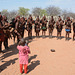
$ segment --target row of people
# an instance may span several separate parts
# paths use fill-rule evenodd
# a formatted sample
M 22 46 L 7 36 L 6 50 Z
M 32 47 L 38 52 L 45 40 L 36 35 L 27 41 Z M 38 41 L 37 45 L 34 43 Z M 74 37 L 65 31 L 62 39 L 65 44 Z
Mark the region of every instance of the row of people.
M 71 33 L 72 27 L 73 25 L 73 39 L 74 41 L 75 33 L 75 22 L 74 22 L 69 18 L 71 17 L 66 17 L 68 18 L 64 21 L 62 20 L 60 16 L 59 15 L 58 21 L 55 22 L 54 17 L 53 19 L 53 15 L 51 18 L 49 22 L 48 22 L 46 18 L 45 15 L 42 19 L 41 21 L 38 16 L 37 19 L 35 21 L 35 28 L 36 36 L 40 36 L 39 35 L 40 30 L 42 30 L 42 35 L 44 35 L 45 37 L 47 29 L 49 30 L 49 36 L 53 37 L 52 36 L 52 34 L 55 27 L 57 30 L 57 38 L 59 38 L 60 37 L 61 39 L 61 33 L 64 26 L 65 28 L 66 34 L 65 38 L 67 39 L 65 40 L 69 39 L 69 34 Z M 47 21 L 48 23 L 48 26 L 47 25 Z
M 17 16 L 15 19 L 14 17 L 10 23 L 7 21 L 7 17 L 5 16 L 0 15 L 0 52 L 2 52 L 2 42 L 4 42 L 5 49 L 6 49 L 10 48 L 8 46 L 8 37 L 9 39 L 12 38 L 13 35 L 14 39 L 14 43 L 15 41 L 16 36 L 17 38 L 17 44 L 19 42 L 20 38 L 24 38 L 24 31 L 27 30 L 28 32 L 28 37 L 30 37 L 31 39 L 32 35 L 32 29 L 33 25 L 36 27 L 34 27 L 36 34 L 36 36 L 40 36 L 39 35 L 40 30 L 42 30 L 42 35 L 45 36 L 46 35 L 47 27 L 49 30 L 49 36 L 52 36 L 53 31 L 56 26 L 57 32 L 57 37 L 60 36 L 61 38 L 61 33 L 64 25 L 65 25 L 66 37 L 66 39 L 69 38 L 69 35 L 71 32 L 72 27 L 71 29 L 72 24 L 73 23 L 73 32 L 74 32 L 73 36 L 73 40 L 74 40 L 75 34 L 75 22 L 73 22 L 72 21 L 72 19 L 71 21 L 69 16 L 65 21 L 62 20 L 60 16 L 59 15 L 58 21 L 55 22 L 54 17 L 53 19 L 53 15 L 51 18 L 49 22 L 48 21 L 46 17 L 44 16 L 41 20 L 38 15 L 36 19 L 37 20 L 33 20 L 32 16 L 31 15 L 27 18 L 29 19 L 23 17 Z M 48 22 L 48 27 L 47 25 Z

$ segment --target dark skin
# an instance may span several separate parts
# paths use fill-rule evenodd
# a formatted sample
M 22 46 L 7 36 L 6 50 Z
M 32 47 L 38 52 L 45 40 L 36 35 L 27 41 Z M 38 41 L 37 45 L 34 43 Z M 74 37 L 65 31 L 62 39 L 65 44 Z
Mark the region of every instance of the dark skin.
M 49 36 L 52 36 L 52 34 L 54 27 L 53 23 L 50 21 L 49 22 L 48 26 L 49 32 Z
M 20 41 L 21 38 L 22 39 L 21 35 L 16 31 L 18 30 L 14 30 L 14 31 L 17 35 Z
M 27 25 L 28 37 L 31 37 L 32 35 L 32 22 L 29 18 L 27 21 Z
M 59 22 L 62 21 L 61 17 L 59 15 L 58 20 Z
M 7 17 L 3 17 L 2 23 L 4 28 L 6 28 L 3 30 L 7 33 L 4 34 L 9 34 L 5 36 L 8 36 L 9 39 L 10 34 L 9 36 L 10 32 L 9 27 L 12 25 L 10 24 L 9 24 L 6 18 Z
M 24 33 L 26 21 L 24 17 L 23 16 L 20 20 L 21 27 L 20 28 L 22 39 L 24 37 Z
M 16 33 L 18 42 L 19 42 L 19 40 L 23 38 L 24 34 L 23 30 L 23 26 L 25 26 L 26 21 L 27 20 L 23 18 L 25 17 L 20 18 L 22 19 L 18 18 L 17 19 L 14 32 Z
M 73 24 L 73 33 L 74 31 L 73 36 L 73 41 L 75 37 L 75 21 Z
M 53 16 L 51 16 L 51 20 L 49 21 L 53 22 L 54 25 L 55 23 Z
M 0 53 L 4 53 L 2 51 L 2 40 L 0 38 Z M 0 22 L 0 29 L 3 30 L 3 27 L 1 21 Z
M 5 49 L 8 49 L 8 38 L 12 37 L 11 36 L 10 30 L 9 27 L 12 26 L 8 23 L 7 18 L 6 16 L 3 16 L 2 22 L 4 29 L 3 29 L 5 37 L 3 38 L 5 38 L 4 43 Z
M 19 43 L 19 36 L 23 37 L 21 35 L 21 30 L 20 32 L 21 28 L 20 30 L 21 25 L 20 22 L 20 18 L 15 19 L 17 20 L 15 26 L 15 31 L 17 31 L 16 36 L 17 34 L 17 43 Z M 18 36 L 18 34 L 19 34 L 19 35 Z
M 3 30 L 2 21 L 1 23 L 2 17 L 0 14 L 0 30 Z M 0 53 L 4 53 L 2 50 L 2 42 L 0 38 Z M 0 68 L 0 70 L 1 70 L 1 69 Z
M 27 25 L 28 37 L 32 37 L 32 26 L 34 23 L 34 21 L 31 15 L 30 15 L 27 21 Z
M 66 39 L 70 37 L 69 36 L 70 32 L 67 32 L 66 30 Z M 70 29 L 70 26 L 69 28 L 67 24 L 66 26 L 66 29 Z
M 39 17 L 37 17 L 35 23 L 35 28 L 36 36 L 39 36 L 40 28 L 40 21 Z
M 58 18 L 58 21 L 56 22 L 57 30 L 57 38 L 60 37 L 61 39 L 61 33 L 63 26 L 64 21 L 62 19 L 60 15 Z
M 15 42 L 16 35 L 14 31 L 15 30 L 15 26 L 16 22 L 15 18 L 13 18 L 11 24 L 10 22 L 12 30 L 11 33 L 13 35 L 14 41 Z
M 65 23 L 66 27 L 65 29 L 70 29 L 71 31 L 71 23 L 72 23 L 69 17 L 68 17 Z M 66 39 L 69 38 L 70 32 L 69 31 L 67 32 L 66 30 L 66 37 L 65 35 Z
M 43 27 L 47 28 L 47 22 L 48 22 L 45 16 L 44 16 L 41 21 L 42 27 Z M 44 35 L 45 37 L 46 33 L 46 28 L 44 31 L 42 28 L 42 37 Z
M 55 22 L 53 17 L 52 15 L 51 19 L 48 24 L 49 34 L 49 36 L 52 36 L 52 34 L 54 27 Z
M 59 23 L 59 21 L 56 22 L 56 26 L 58 29 Z M 59 33 L 57 30 L 57 38 L 59 34 Z
M 2 22 L 3 20 L 1 19 L 3 19 L 1 15 L 0 22 L 0 31 L 3 33 L 0 33 L 4 35 L 4 31 L 2 31 L 10 26 L 11 25 L 8 26 L 4 26 Z M 0 39 L 0 52 L 3 53 L 2 48 L 2 42 L 6 41 L 4 39 L 3 41 L 1 40 L 6 38 L 3 36 L 2 37 L 4 38 Z M 4 24 L 6 25 L 8 23 Z
M 63 21 L 59 21 L 61 22 L 57 21 L 56 23 L 57 33 L 57 38 L 58 36 L 61 37 L 61 33 L 63 26 Z

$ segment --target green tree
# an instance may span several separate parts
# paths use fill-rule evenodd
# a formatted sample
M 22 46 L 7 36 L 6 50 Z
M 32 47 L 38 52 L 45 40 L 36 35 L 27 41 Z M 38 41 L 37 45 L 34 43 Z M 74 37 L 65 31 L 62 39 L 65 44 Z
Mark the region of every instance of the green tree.
M 29 9 L 23 7 L 19 7 L 18 13 L 19 11 L 20 16 L 27 16 L 29 13 Z
M 47 13 L 45 9 L 41 9 L 40 12 L 40 16 L 44 16 L 43 15 L 47 16 Z
M 5 9 L 1 11 L 1 14 L 7 16 L 8 18 L 9 13 L 7 9 Z

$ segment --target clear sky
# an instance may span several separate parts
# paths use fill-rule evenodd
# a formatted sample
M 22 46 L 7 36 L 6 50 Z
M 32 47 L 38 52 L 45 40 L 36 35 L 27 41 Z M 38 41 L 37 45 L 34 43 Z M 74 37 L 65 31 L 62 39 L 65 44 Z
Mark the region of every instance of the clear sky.
M 18 10 L 19 7 L 23 7 L 31 9 L 35 7 L 38 7 L 45 8 L 51 5 L 61 7 L 59 8 L 64 9 L 70 11 L 75 12 L 75 0 L 0 0 L 0 11 L 4 10 L 2 9 L 7 9 L 9 11 L 14 10 Z

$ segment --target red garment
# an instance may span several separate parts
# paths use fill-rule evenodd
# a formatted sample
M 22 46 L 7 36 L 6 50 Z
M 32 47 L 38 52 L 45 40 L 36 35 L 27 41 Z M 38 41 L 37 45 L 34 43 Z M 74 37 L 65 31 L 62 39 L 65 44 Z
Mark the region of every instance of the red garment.
M 26 74 L 27 72 L 27 64 L 25 64 L 24 67 L 24 73 Z M 20 64 L 20 73 L 22 73 L 23 71 L 23 64 Z
M 4 39 L 4 34 L 3 30 L 0 30 L 0 41 L 2 41 L 3 43 Z

